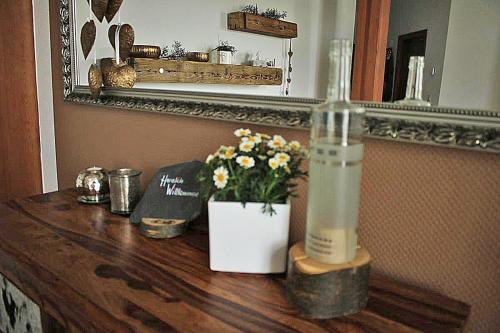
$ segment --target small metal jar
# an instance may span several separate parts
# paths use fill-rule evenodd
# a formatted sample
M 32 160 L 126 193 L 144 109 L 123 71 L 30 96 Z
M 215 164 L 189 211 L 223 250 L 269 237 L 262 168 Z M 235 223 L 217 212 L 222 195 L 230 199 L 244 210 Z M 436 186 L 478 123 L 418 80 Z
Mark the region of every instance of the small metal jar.
M 109 182 L 111 205 L 111 212 L 116 214 L 125 215 L 130 215 L 133 211 L 140 199 L 140 178 L 141 172 L 133 169 L 117 169 L 109 172 Z
M 129 53 L 129 56 L 133 58 L 153 58 L 157 59 L 160 57 L 161 53 L 161 49 L 159 46 L 149 45 L 133 45 Z
M 186 55 L 187 60 L 191 61 L 200 62 L 208 62 L 209 60 L 209 53 L 207 52 L 188 52 Z
M 79 194 L 77 200 L 82 203 L 89 204 L 97 204 L 109 202 L 109 194 L 108 171 L 100 167 L 94 166 L 80 172 L 76 180 L 76 187 Z

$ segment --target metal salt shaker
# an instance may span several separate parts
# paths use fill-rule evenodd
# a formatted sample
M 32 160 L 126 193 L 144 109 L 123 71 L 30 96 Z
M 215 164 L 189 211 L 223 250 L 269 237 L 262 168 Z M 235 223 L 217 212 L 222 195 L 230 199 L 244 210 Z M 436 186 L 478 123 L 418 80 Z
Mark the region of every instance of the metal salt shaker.
M 116 214 L 125 215 L 130 215 L 133 211 L 140 199 L 140 176 L 142 172 L 131 169 L 117 169 L 109 172 L 109 182 L 111 205 L 111 212 Z
M 87 204 L 100 204 L 109 202 L 108 171 L 100 167 L 94 166 L 80 172 L 76 180 L 76 187 L 79 195 L 77 199 L 79 202 Z

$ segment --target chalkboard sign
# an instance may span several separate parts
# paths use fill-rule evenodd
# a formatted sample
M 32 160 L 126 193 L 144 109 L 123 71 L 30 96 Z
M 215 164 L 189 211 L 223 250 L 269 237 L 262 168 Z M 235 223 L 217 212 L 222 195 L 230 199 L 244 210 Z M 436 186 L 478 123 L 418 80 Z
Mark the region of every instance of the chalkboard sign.
M 173 219 L 191 221 L 200 215 L 201 208 L 200 187 L 197 182 L 196 177 L 201 168 L 204 163 L 198 161 L 194 161 L 161 168 L 156 174 L 148 186 L 144 195 L 136 207 L 130 218 L 130 223 L 139 224 L 143 218 L 162 219 Z

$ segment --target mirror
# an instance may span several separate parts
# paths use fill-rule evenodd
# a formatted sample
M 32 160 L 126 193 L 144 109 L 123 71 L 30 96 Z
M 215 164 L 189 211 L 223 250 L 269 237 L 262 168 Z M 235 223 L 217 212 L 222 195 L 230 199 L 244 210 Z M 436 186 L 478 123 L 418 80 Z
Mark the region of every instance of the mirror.
M 328 54 L 329 40 L 338 37 L 353 39 L 356 1 L 314 0 L 235 1 L 230 0 L 205 1 L 201 0 L 166 1 L 158 0 L 125 1 L 109 24 L 105 17 L 101 23 L 93 16 L 96 27 L 96 43 L 86 60 L 82 48 L 78 45 L 76 65 L 79 85 L 88 86 L 87 72 L 94 59 L 108 58 L 115 55 L 108 36 L 110 26 L 119 22 L 130 24 L 134 31 L 134 45 L 158 46 L 163 51 L 160 59 L 137 59 L 131 61 L 138 74 L 135 88 L 215 93 L 223 93 L 268 96 L 284 96 L 306 98 L 325 98 L 328 81 Z M 76 4 L 76 40 L 80 41 L 82 28 L 89 18 L 89 6 L 86 0 L 78 0 Z M 185 55 L 176 56 L 175 49 L 179 51 L 208 53 L 204 59 L 189 59 L 194 60 L 208 60 L 208 62 L 188 61 Z M 226 42 L 237 49 L 235 53 L 211 51 Z M 266 11 L 273 14 L 273 10 L 284 18 L 274 19 L 263 16 Z M 248 4 L 257 6 L 246 11 L 255 10 L 259 15 L 242 12 Z M 225 59 L 217 58 L 226 53 L 230 54 Z M 180 43 L 176 48 L 175 41 Z M 100 0 L 94 0 L 94 5 Z
M 360 38 L 354 42 L 353 91 L 362 101 L 354 102 L 366 108 L 365 135 L 370 137 L 484 151 L 500 152 L 500 23 L 500 2 L 496 0 L 423 0 L 419 1 L 401 0 L 390 0 L 272 0 L 263 1 L 221 0 L 208 1 L 196 0 L 171 1 L 150 0 L 60 0 L 63 87 L 65 101 L 141 111 L 157 112 L 213 119 L 309 130 L 311 108 L 324 100 L 328 79 L 328 47 L 330 38 Z M 422 98 L 430 101 L 432 107 L 392 103 L 403 95 L 408 71 L 406 62 L 412 54 L 424 54 Z M 99 70 L 111 73 L 100 96 Z M 130 24 L 119 29 L 117 41 L 109 28 L 119 22 Z M 384 103 L 369 100 L 380 95 L 385 81 Z M 112 57 L 117 57 L 111 42 L 121 46 L 116 65 Z M 385 67 L 384 59 L 386 46 L 393 52 Z M 91 65 L 98 59 L 106 59 L 100 67 Z M 388 44 L 380 32 L 388 29 Z M 89 1 L 93 4 L 94 14 L 90 15 Z M 397 53 L 400 40 L 404 52 Z M 89 94 L 88 72 L 92 74 Z M 93 16 L 95 31 L 92 24 L 86 21 Z M 398 56 L 405 54 L 402 59 L 398 68 Z M 195 53 L 185 54 L 182 49 Z
M 78 45 L 76 67 L 76 85 L 88 86 L 88 69 L 95 59 L 110 58 L 115 55 L 108 33 L 110 26 L 120 22 L 130 24 L 134 31 L 134 45 L 158 46 L 163 58 L 174 55 L 175 42 L 179 42 L 179 49 L 189 52 L 203 52 L 208 62 L 188 62 L 185 55 L 168 62 L 159 59 L 143 61 L 139 58 L 132 64 L 139 73 L 134 88 L 176 91 L 324 99 L 328 80 L 328 41 L 333 38 L 353 38 L 357 2 L 350 0 L 303 0 L 245 1 L 219 0 L 210 2 L 199 0 L 169 1 L 153 0 L 124 1 L 121 5 L 109 23 L 106 17 L 100 23 L 92 13 L 96 28 L 96 41 L 86 60 L 82 48 Z M 383 97 L 383 102 L 393 102 L 405 98 L 409 58 L 413 56 L 425 56 L 423 79 L 422 98 L 434 106 L 469 108 L 500 111 L 500 37 L 500 2 L 492 0 L 471 1 L 391 0 Z M 82 30 L 90 15 L 88 1 L 75 1 L 76 40 L 80 41 Z M 210 52 L 225 42 L 237 49 L 221 60 L 225 52 Z M 93 0 L 93 7 L 110 3 L 114 0 Z M 275 14 L 280 19 L 271 19 L 262 15 Z M 250 4 L 256 8 L 244 8 Z
M 435 0 L 391 0 L 389 27 L 383 98 L 383 102 L 391 102 L 403 99 L 405 95 L 408 72 L 408 65 L 410 56 L 425 56 L 425 65 L 423 73 L 422 98 L 428 101 L 434 106 L 469 108 L 500 111 L 500 19 L 500 2 L 495 0 L 467 1 Z

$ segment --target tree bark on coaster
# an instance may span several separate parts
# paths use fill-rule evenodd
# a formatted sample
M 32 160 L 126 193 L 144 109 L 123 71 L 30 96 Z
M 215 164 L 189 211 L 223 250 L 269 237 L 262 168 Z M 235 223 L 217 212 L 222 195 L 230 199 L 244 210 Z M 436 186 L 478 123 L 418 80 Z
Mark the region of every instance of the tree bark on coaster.
M 287 296 L 289 301 L 303 313 L 314 318 L 325 319 L 349 315 L 360 311 L 367 306 L 368 295 L 368 287 L 371 256 L 365 249 L 359 248 L 353 261 L 338 265 L 325 264 L 308 257 L 305 253 L 304 243 L 300 242 L 291 247 L 289 253 L 287 279 Z
M 189 225 L 185 220 L 166 219 L 150 218 L 142 218 L 140 225 L 140 233 L 146 237 L 159 239 L 170 238 L 176 237 L 185 233 Z

